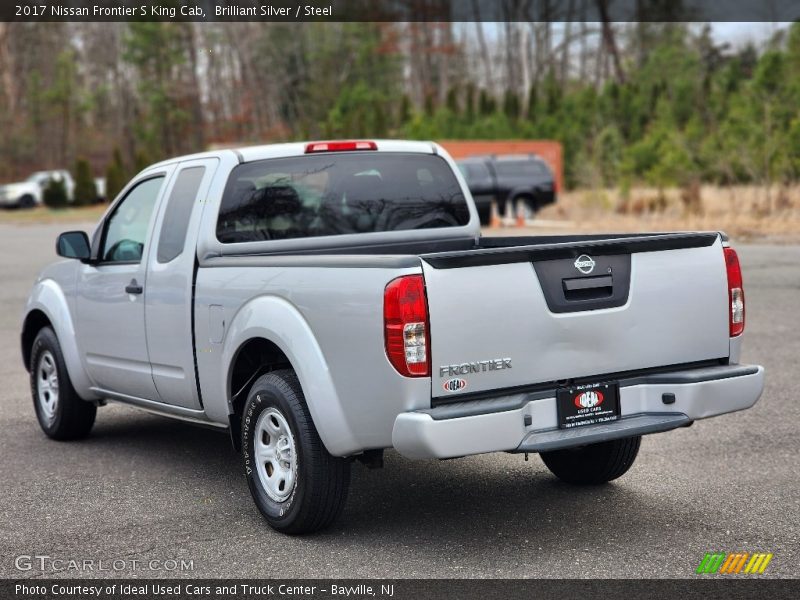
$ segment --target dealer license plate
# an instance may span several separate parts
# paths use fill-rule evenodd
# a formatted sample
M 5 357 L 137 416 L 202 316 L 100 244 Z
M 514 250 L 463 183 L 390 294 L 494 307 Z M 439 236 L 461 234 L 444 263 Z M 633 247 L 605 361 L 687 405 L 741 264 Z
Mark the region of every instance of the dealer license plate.
M 617 382 L 608 382 L 580 385 L 559 389 L 556 393 L 559 428 L 566 429 L 593 425 L 613 421 L 620 418 L 619 386 Z

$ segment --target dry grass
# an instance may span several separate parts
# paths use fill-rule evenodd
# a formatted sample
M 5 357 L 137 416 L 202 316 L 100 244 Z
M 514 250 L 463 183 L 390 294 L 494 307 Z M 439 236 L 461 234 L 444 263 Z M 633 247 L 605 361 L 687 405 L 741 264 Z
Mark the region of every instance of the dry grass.
M 56 210 L 41 206 L 31 209 L 0 209 L 0 224 L 25 225 L 42 224 L 75 223 L 97 222 L 107 207 L 106 203 L 92 206 L 76 208 L 68 208 Z
M 634 188 L 625 196 L 618 190 L 578 190 L 562 193 L 557 203 L 541 211 L 536 218 L 560 232 L 613 232 L 691 230 L 722 230 L 737 239 L 759 240 L 779 242 L 800 242 L 800 186 L 784 187 L 775 186 L 768 192 L 764 186 L 741 186 L 723 187 L 694 184 L 682 189 L 670 189 L 660 194 L 656 189 Z

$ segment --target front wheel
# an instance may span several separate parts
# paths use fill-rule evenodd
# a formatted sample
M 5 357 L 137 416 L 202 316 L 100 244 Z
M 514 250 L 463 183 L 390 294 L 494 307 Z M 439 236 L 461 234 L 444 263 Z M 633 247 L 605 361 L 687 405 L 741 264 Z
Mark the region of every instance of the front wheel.
M 568 483 L 589 485 L 605 483 L 621 476 L 627 472 L 633 464 L 640 448 L 641 436 L 615 440 L 579 447 L 540 453 L 541 458 L 550 471 L 560 479 Z
M 58 440 L 69 440 L 82 438 L 88 435 L 94 423 L 96 415 L 96 405 L 79 397 L 72 385 L 57 336 L 50 327 L 45 327 L 38 334 L 34 341 L 31 354 L 31 364 L 30 380 L 34 406 L 37 418 L 42 429 L 48 437 Z
M 350 478 L 350 462 L 346 459 L 332 456 L 325 448 L 313 423 L 296 374 L 289 369 L 267 373 L 255 382 L 249 394 L 242 420 L 242 445 L 245 473 L 250 490 L 256 505 L 271 527 L 280 532 L 288 534 L 310 533 L 327 527 L 337 518 L 343 509 L 347 496 Z
M 30 194 L 26 194 L 20 198 L 18 204 L 20 208 L 27 209 L 34 208 L 36 205 L 36 201 L 34 197 Z

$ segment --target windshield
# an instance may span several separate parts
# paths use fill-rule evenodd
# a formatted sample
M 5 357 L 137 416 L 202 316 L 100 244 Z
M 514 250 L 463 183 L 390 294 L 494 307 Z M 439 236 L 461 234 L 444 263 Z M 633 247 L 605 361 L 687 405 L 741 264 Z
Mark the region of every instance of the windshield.
M 349 152 L 338 154 L 330 153 L 261 161 L 240 165 L 234 169 L 226 186 L 217 222 L 217 238 L 224 243 L 231 243 L 361 233 L 463 226 L 469 221 L 468 204 L 448 163 L 440 157 L 426 154 Z
M 56 174 L 52 172 L 36 172 L 29 176 L 26 181 L 34 183 L 41 185 L 44 185 Z

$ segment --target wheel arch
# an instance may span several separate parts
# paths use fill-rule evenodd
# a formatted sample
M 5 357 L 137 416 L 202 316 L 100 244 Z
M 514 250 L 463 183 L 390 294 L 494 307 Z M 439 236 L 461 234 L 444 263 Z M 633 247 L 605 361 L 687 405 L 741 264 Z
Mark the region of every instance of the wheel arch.
M 234 354 L 232 363 L 229 367 L 226 385 L 229 410 L 229 420 L 232 444 L 238 452 L 241 448 L 241 418 L 249 392 L 256 380 L 262 375 L 277 369 L 287 368 L 294 369 L 285 353 L 273 342 L 261 337 L 253 337 L 243 342 Z
M 290 368 L 297 374 L 310 414 L 325 447 L 333 456 L 344 456 L 356 452 L 357 448 L 323 353 L 309 325 L 297 308 L 284 299 L 272 296 L 254 298 L 240 309 L 234 317 L 225 338 L 223 353 L 224 389 L 234 447 L 240 442 L 240 419 L 250 387 L 261 374 L 280 368 Z
M 28 312 L 24 318 L 21 336 L 21 346 L 23 363 L 27 371 L 30 372 L 32 367 L 31 362 L 31 357 L 34 340 L 40 331 L 46 327 L 53 327 L 52 323 L 43 310 L 37 308 Z
M 531 210 L 537 210 L 538 206 L 536 195 L 536 189 L 532 187 L 520 187 L 512 190 L 508 197 L 514 204 L 513 208 L 516 210 L 516 202 L 520 201 L 524 201 Z
M 71 382 L 77 393 L 86 400 L 97 400 L 98 396 L 90 389 L 92 385 L 82 363 L 78 346 L 76 329 L 66 296 L 58 283 L 51 279 L 44 279 L 36 284 L 30 296 L 23 321 L 21 340 L 22 356 L 26 369 L 30 370 L 30 356 L 36 336 L 42 327 L 51 326 L 57 336 Z

